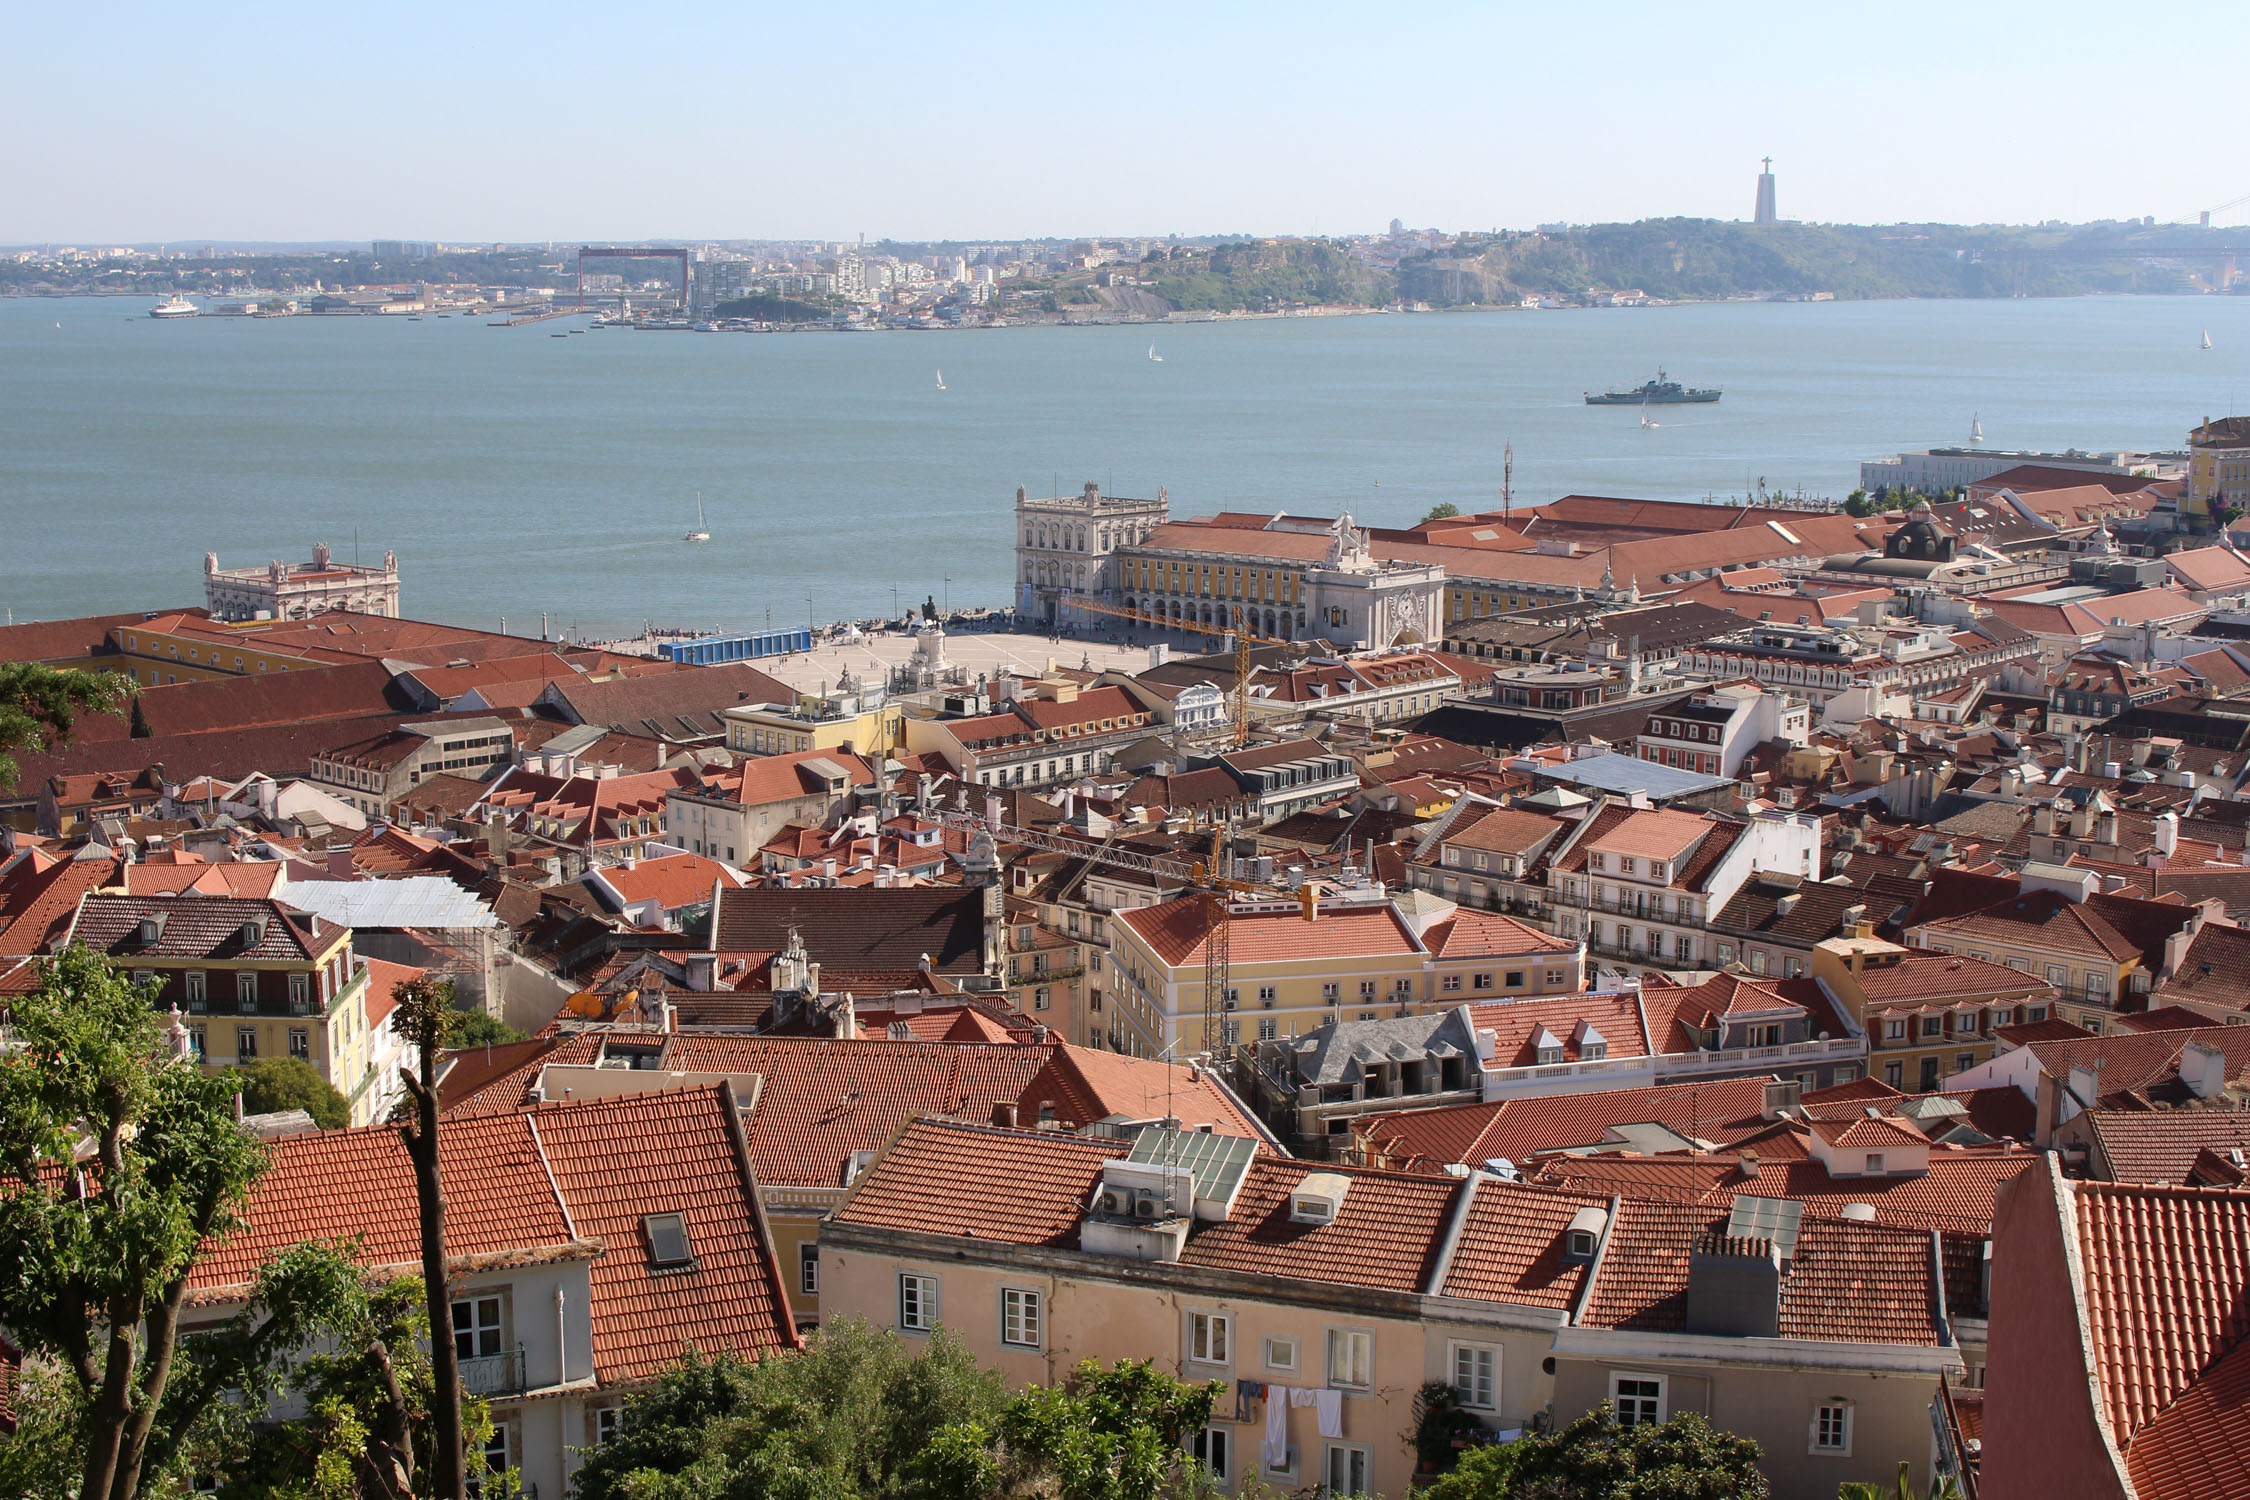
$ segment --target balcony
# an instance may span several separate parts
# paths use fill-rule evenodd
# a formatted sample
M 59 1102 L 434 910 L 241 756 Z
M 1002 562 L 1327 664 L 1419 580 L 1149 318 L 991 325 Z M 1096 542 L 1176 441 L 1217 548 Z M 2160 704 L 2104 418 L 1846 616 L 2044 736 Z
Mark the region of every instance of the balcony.
M 524 1346 L 520 1345 L 493 1355 L 459 1359 L 458 1363 L 463 1389 L 472 1394 L 485 1397 L 501 1397 L 521 1394 L 526 1388 Z

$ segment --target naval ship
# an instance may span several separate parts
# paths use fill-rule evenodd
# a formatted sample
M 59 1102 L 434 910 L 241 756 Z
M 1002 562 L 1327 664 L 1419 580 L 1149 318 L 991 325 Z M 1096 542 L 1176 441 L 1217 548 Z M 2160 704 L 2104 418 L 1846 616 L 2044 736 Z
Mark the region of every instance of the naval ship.
M 1591 405 L 1642 405 L 1710 403 L 1719 401 L 1723 392 L 1717 388 L 1692 388 L 1671 380 L 1661 368 L 1654 380 L 1632 389 L 1584 394 L 1585 403 Z

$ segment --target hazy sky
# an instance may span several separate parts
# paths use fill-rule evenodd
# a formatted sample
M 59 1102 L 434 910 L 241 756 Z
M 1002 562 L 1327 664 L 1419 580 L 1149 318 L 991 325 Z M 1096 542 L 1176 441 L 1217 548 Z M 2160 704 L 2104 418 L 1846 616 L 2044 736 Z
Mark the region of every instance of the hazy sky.
M 1446 229 L 1671 215 L 1749 217 L 1758 157 L 1774 155 L 1784 217 L 1861 222 L 2183 217 L 2250 191 L 2241 112 L 2250 4 L 1894 3 L 1878 6 L 1649 3 L 1515 4 L 1143 3 L 1126 6 L 816 3 L 236 5 L 186 10 L 125 0 L 96 7 L 13 4 L 0 47 L 0 242 L 359 238 L 938 237 L 1377 230 L 1393 218 Z

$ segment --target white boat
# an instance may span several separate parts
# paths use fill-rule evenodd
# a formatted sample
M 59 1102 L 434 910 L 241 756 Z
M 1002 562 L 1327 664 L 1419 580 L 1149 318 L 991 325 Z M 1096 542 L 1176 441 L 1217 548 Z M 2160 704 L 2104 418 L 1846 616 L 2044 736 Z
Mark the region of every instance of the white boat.
M 936 389 L 944 392 L 947 388 L 942 375 L 941 369 L 936 372 Z
M 683 540 L 692 543 L 701 543 L 710 541 L 710 534 L 706 528 L 704 513 L 700 492 L 697 492 L 697 521 L 695 527 L 683 534 Z
M 1163 357 L 1155 352 L 1153 341 L 1148 348 L 1148 359 L 1152 362 L 1163 362 Z
M 149 317 L 160 319 L 194 317 L 200 315 L 200 309 L 194 303 L 183 296 L 175 294 L 150 309 Z
M 1640 427 L 1645 430 L 1651 430 L 1659 428 L 1660 424 L 1649 415 L 1646 404 L 1644 401 L 1640 422 Z
M 1984 439 L 1984 435 L 1979 414 L 1972 413 L 1972 426 L 1969 440 L 1971 444 L 1981 443 Z
M 2208 350 L 2213 347 L 2211 339 L 2208 330 L 2203 331 L 2200 347 L 2201 349 Z

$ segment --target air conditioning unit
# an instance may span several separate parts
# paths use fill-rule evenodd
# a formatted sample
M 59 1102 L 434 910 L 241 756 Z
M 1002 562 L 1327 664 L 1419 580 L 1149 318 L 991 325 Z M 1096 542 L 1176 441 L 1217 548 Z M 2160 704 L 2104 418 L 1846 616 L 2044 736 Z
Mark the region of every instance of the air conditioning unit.
M 1137 1217 L 1154 1219 L 1163 1216 L 1165 1206 L 1163 1200 L 1152 1192 L 1142 1191 L 1137 1196 L 1135 1211 Z
M 1102 1205 L 1104 1212 L 1119 1216 L 1129 1216 L 1133 1210 L 1132 1196 L 1128 1191 L 1117 1189 L 1109 1189 L 1103 1195 Z

